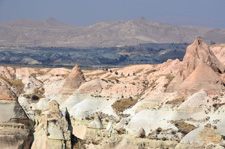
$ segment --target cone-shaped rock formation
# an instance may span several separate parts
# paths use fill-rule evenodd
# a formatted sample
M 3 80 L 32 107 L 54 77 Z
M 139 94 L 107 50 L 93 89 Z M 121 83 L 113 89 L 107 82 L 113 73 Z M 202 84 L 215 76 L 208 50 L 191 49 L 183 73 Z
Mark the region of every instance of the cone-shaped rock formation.
M 223 85 L 224 84 L 220 78 L 217 73 L 221 74 L 225 72 L 225 68 L 224 66 L 217 58 L 211 50 L 206 43 L 203 42 L 201 38 L 198 37 L 194 42 L 194 43 L 188 46 L 183 60 L 183 64 L 180 69 L 178 73 L 171 83 L 170 84 L 167 89 L 167 91 L 177 91 L 183 95 L 187 95 L 198 91 L 202 89 L 203 89 L 208 93 L 214 94 L 214 93 L 218 92 L 222 89 Z
M 68 95 L 68 96 L 72 94 L 75 90 L 79 88 L 81 84 L 84 84 L 82 83 L 86 82 L 85 78 L 82 71 L 81 71 L 80 67 L 76 64 L 74 68 L 73 68 L 71 72 L 68 76 L 65 82 L 61 91 L 59 92 L 62 93 L 64 95 Z
M 206 43 L 203 42 L 201 38 L 198 37 L 194 42 L 194 43 L 187 47 L 186 53 L 183 60 L 183 66 L 181 70 L 181 75 L 182 73 L 183 80 L 187 78 L 197 67 L 200 62 L 207 63 L 207 65 L 211 67 L 215 72 L 223 73 L 225 72 L 225 68 L 224 66 L 217 58 L 211 50 Z
M 197 67 L 183 82 L 180 86 L 179 92 L 183 94 L 184 95 L 186 95 L 197 92 L 201 89 L 205 90 L 206 92 L 210 94 L 214 94 L 219 93 L 222 89 L 223 85 L 223 81 L 221 79 L 206 63 L 200 62 Z

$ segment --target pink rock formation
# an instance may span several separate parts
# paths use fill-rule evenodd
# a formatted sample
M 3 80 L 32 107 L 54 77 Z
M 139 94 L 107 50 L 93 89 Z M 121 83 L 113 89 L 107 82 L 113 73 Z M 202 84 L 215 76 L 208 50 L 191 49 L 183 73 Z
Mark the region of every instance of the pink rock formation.
M 183 94 L 184 95 L 188 95 L 192 93 L 195 93 L 201 90 L 201 89 L 205 90 L 208 94 L 215 94 L 220 92 L 221 91 L 222 91 L 223 86 L 223 82 L 219 76 L 209 67 L 206 63 L 200 62 L 196 69 L 184 80 L 180 86 L 179 92 Z
M 224 66 L 217 58 L 211 50 L 206 43 L 203 42 L 201 38 L 198 37 L 194 42 L 194 43 L 188 46 L 187 49 L 186 53 L 183 60 L 183 66 L 180 72 L 182 75 L 183 80 L 185 79 L 193 72 L 200 62 L 202 62 L 206 63 L 216 72 L 223 73 L 225 72 L 225 68 Z
M 30 74 L 34 74 L 38 72 L 33 68 L 29 68 L 23 67 L 25 68 L 18 68 L 16 69 L 16 73 L 17 77 L 21 78 L 22 77 L 28 77 L 32 75 Z
M 215 44 L 217 45 L 213 45 L 210 47 L 211 49 L 219 60 L 225 65 L 225 57 L 224 59 L 225 55 L 225 44 Z
M 73 68 L 71 72 L 68 76 L 65 82 L 61 91 L 59 92 L 62 93 L 64 95 L 70 95 L 77 89 L 85 82 L 87 81 L 85 79 L 83 73 L 78 65 L 76 64 L 74 68 Z
M 0 101 L 4 101 L 2 100 L 7 101 L 15 101 L 16 99 L 16 95 L 11 89 L 10 83 L 9 85 L 5 80 L 1 79 L 0 80 Z
M 8 79 L 13 79 L 14 69 L 10 67 L 8 67 L 0 66 L 0 76 L 1 76 Z
M 177 91 L 183 94 L 183 95 L 187 95 L 193 93 L 202 89 L 205 89 L 207 93 L 211 93 L 213 94 L 221 90 L 223 86 L 223 82 L 222 81 L 216 73 L 221 74 L 225 72 L 225 68 L 224 66 L 217 58 L 211 50 L 207 45 L 207 44 L 203 42 L 201 38 L 197 38 L 194 42 L 194 43 L 187 47 L 187 50 L 183 60 L 183 64 L 180 68 L 177 75 L 176 76 L 170 84 L 166 90 L 170 92 Z

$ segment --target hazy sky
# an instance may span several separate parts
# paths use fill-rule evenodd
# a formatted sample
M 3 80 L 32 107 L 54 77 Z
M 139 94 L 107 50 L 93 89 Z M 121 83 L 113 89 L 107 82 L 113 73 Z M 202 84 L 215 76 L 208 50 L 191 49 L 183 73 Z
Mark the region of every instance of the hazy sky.
M 27 19 L 39 20 L 48 18 L 52 17 L 67 24 L 77 25 L 82 26 L 87 26 L 101 21 L 124 20 L 131 20 L 143 17 L 153 21 L 173 24 L 178 25 L 188 25 L 207 26 L 212 27 L 225 28 L 225 0 L 0 0 L 0 22 L 5 22 L 13 20 L 22 18 Z

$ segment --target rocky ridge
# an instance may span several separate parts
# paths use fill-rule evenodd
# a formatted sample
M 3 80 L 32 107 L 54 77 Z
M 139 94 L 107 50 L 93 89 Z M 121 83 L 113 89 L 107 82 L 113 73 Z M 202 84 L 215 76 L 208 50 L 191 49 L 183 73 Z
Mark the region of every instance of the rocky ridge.
M 122 21 L 100 22 L 96 24 L 85 27 L 73 26 L 64 24 L 50 17 L 49 19 L 37 21 L 38 20 L 27 20 L 23 19 L 5 23 L 0 23 L 0 45 L 9 46 L 30 46 L 34 47 L 43 46 L 53 47 L 51 46 L 62 47 L 80 47 L 84 48 L 91 47 L 117 47 L 129 45 L 137 45 L 140 43 L 182 43 L 184 42 L 191 43 L 193 39 L 197 36 L 201 36 L 209 43 L 212 41 L 218 43 L 224 43 L 225 35 L 223 29 L 217 29 L 204 27 L 188 26 L 177 26 L 169 24 L 159 23 L 153 22 L 144 18 L 139 18 L 135 20 L 126 21 Z

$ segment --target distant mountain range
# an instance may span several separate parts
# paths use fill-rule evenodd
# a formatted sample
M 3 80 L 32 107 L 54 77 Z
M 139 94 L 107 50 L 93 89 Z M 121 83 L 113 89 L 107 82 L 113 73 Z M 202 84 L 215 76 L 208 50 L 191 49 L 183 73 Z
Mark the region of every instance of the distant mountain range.
M 44 20 L 28 20 L 22 19 L 0 24 L 0 46 L 24 46 L 35 47 L 39 46 L 44 47 L 64 47 L 83 48 L 106 47 L 119 47 L 129 45 L 136 45 L 144 43 L 181 43 L 185 42 L 190 43 L 197 37 L 200 36 L 208 43 L 212 42 L 221 43 L 225 43 L 225 29 L 220 29 L 204 27 L 190 26 L 178 26 L 167 24 L 153 22 L 144 18 L 140 18 L 135 20 L 127 21 L 122 21 L 102 22 L 86 27 L 74 26 L 65 24 L 56 20 L 52 18 Z

